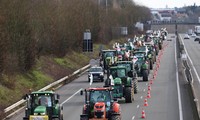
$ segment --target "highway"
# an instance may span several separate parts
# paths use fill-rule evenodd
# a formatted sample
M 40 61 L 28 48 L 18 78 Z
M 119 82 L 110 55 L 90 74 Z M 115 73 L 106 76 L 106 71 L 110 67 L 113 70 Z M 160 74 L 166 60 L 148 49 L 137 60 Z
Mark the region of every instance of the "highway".
M 122 111 L 122 120 L 137 120 L 141 119 L 142 111 L 143 110 L 145 111 L 146 119 L 149 120 L 194 120 L 191 106 L 187 89 L 185 86 L 186 82 L 183 78 L 183 76 L 179 76 L 176 66 L 177 66 L 177 61 L 175 57 L 176 53 L 175 54 L 176 45 L 175 38 L 171 38 L 172 34 L 167 37 L 173 40 L 171 41 L 165 41 L 164 44 L 165 47 L 163 51 L 163 55 L 160 55 L 160 62 L 157 74 L 153 80 L 153 83 L 140 81 L 142 80 L 139 77 L 139 84 L 138 82 L 139 89 L 138 94 L 135 95 L 135 102 L 126 104 L 123 100 L 118 101 L 121 105 Z M 87 81 L 87 72 L 85 72 L 76 79 L 70 83 L 60 88 L 56 91 L 61 97 L 60 101 L 64 108 L 63 115 L 64 113 L 64 120 L 79 120 L 82 109 L 84 102 L 84 94 L 82 97 L 80 94 L 80 89 L 90 87 Z M 24 111 L 20 111 L 19 113 L 13 116 L 10 120 L 22 120 L 24 115 Z M 147 99 L 148 103 L 148 106 L 144 106 L 144 100 L 147 96 L 148 87 L 149 83 L 151 86 L 150 94 L 152 97 Z M 91 87 L 100 87 L 104 84 L 99 82 L 94 82 Z M 155 76 L 155 72 L 151 71 L 150 78 L 153 78 L 153 73 Z M 197 57 L 194 55 L 198 53 L 197 49 L 195 54 L 194 52 L 192 56 Z M 194 42 L 190 44 L 192 45 L 195 41 L 189 41 L 189 40 L 185 42 Z M 197 71 L 200 72 L 200 66 Z M 154 69 L 156 69 L 156 65 L 154 65 Z M 197 60 L 196 62 L 198 62 L 197 58 L 193 58 Z M 194 47 L 190 49 L 195 49 Z
M 200 61 L 199 63 L 200 57 L 199 53 L 200 49 L 200 45 L 198 41 L 194 41 L 195 38 L 190 37 L 190 39 L 184 39 L 184 35 L 186 34 L 180 34 L 180 38 L 184 46 L 185 51 L 186 51 L 187 56 L 187 60 L 190 65 L 191 70 L 193 78 L 193 84 L 195 92 L 195 94 L 198 100 L 200 100 L 200 93 L 199 95 L 200 87 L 200 77 L 199 79 L 200 71 Z M 199 105 L 198 107 L 200 107 Z

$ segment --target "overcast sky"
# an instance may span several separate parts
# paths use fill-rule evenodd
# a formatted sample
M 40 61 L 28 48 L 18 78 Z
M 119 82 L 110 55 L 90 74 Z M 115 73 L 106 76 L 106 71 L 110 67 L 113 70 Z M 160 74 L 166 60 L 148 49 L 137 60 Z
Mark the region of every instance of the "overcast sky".
M 141 4 L 148 7 L 153 8 L 166 8 L 167 5 L 169 7 L 167 8 L 182 7 L 185 5 L 187 6 L 190 5 L 194 5 L 195 2 L 197 6 L 200 6 L 200 0 L 134 0 L 136 3 Z

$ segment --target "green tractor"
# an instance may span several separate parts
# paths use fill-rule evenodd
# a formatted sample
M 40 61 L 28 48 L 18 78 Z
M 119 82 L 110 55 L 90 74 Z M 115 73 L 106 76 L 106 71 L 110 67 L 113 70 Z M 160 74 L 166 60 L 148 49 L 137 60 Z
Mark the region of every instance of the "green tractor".
M 135 70 L 137 71 L 137 75 L 138 77 L 142 77 L 143 79 L 143 81 L 148 81 L 148 78 L 150 70 L 149 63 L 146 57 L 145 58 L 145 53 L 143 52 L 135 52 L 134 54 L 137 59 L 137 61 L 135 63 Z
M 101 53 L 100 63 L 102 63 L 101 66 L 103 66 L 104 72 L 107 70 L 108 70 L 109 66 L 110 66 L 116 62 L 117 60 L 117 51 L 115 50 L 102 50 Z
M 148 46 L 148 51 L 147 58 L 149 62 L 150 67 L 149 65 L 151 71 L 153 69 L 153 65 L 156 61 L 156 54 L 154 46 L 150 44 L 146 44 L 147 48 Z
M 138 86 L 137 73 L 134 67 L 135 65 L 133 61 L 117 61 L 116 64 L 116 66 L 124 66 L 126 69 L 126 76 L 130 77 L 131 79 L 132 77 L 132 81 L 134 84 L 134 93 L 138 93 Z
M 60 98 L 58 94 L 56 94 L 52 91 L 35 91 L 37 92 L 33 92 L 30 94 L 25 95 L 24 98 L 27 102 L 25 113 L 25 117 L 23 117 L 23 120 L 63 120 L 63 114 L 62 112 L 63 108 L 59 103 L 59 98 Z
M 128 103 L 132 103 L 133 100 L 134 102 L 134 85 L 131 77 L 128 77 L 126 70 L 126 67 L 124 66 L 113 66 L 109 68 L 108 77 L 106 81 L 105 82 L 105 86 L 112 86 L 114 88 L 113 93 L 113 97 L 117 99 L 117 98 L 122 99 L 123 97 L 125 98 L 125 102 Z
M 154 42 L 154 46 L 156 55 L 158 55 L 159 51 L 159 42 L 160 38 L 158 37 L 154 37 L 152 38 Z

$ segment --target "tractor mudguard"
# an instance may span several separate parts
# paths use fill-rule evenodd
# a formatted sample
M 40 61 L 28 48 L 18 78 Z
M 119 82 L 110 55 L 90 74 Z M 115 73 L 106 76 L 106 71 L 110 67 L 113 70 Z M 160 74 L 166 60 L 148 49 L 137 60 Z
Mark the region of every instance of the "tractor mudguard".
M 114 102 L 113 105 L 113 113 L 120 114 L 121 110 L 120 109 L 120 105 L 118 103 Z
M 132 78 L 128 77 L 127 78 L 125 83 L 125 87 L 132 87 Z

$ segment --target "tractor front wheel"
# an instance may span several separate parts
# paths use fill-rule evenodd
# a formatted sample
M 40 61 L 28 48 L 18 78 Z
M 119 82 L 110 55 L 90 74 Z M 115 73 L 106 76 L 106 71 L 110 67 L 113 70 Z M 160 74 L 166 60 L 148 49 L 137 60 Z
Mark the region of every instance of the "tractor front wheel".
M 142 71 L 143 81 L 148 81 L 148 70 L 144 70 Z
M 80 120 L 89 120 L 88 116 L 80 116 Z
M 112 115 L 111 118 L 111 120 L 121 120 L 121 116 L 119 115 Z

